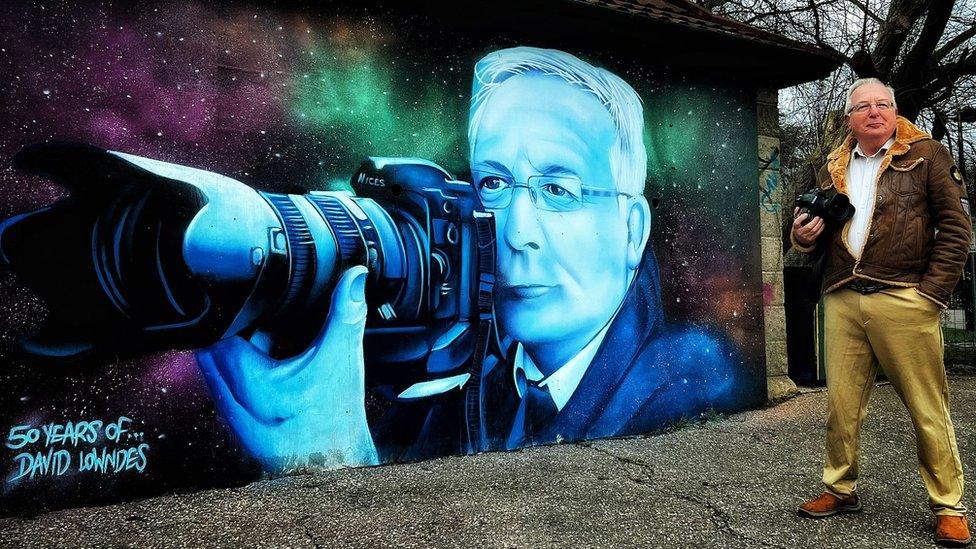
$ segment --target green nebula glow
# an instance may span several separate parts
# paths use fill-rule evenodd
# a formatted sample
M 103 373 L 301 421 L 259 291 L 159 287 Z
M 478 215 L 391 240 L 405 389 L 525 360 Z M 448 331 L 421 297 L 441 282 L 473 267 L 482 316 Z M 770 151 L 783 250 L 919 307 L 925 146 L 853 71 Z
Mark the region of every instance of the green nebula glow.
M 756 114 L 746 93 L 732 89 L 673 82 L 668 83 L 643 95 L 645 102 L 645 140 L 648 156 L 648 181 L 646 194 L 665 202 L 678 201 L 685 207 L 703 207 L 708 211 L 721 213 L 714 222 L 713 230 L 728 234 L 737 234 L 749 229 L 755 218 L 742 214 L 756 209 L 758 188 L 757 171 Z
M 438 163 L 456 174 L 467 170 L 466 129 L 468 86 L 459 68 L 447 66 L 445 62 L 429 61 L 421 67 L 399 65 L 372 49 L 347 47 L 319 47 L 310 54 L 296 76 L 290 111 L 293 118 L 301 127 L 313 133 L 334 151 L 332 178 L 346 175 L 366 156 L 408 156 L 425 158 Z
M 672 88 L 665 88 L 652 96 L 646 97 L 645 128 L 645 141 L 647 145 L 648 161 L 648 177 L 661 189 L 679 186 L 684 182 L 698 178 L 698 164 L 695 160 L 695 156 L 703 146 L 705 137 L 702 125 L 708 119 L 700 109 L 715 98 L 702 93 L 694 94 L 683 88 L 678 92 Z
M 749 154 L 746 165 L 753 160 L 752 140 L 745 137 L 755 132 L 755 113 L 748 97 L 735 90 L 677 83 L 670 84 L 645 97 L 646 138 L 648 145 L 649 167 L 653 175 L 669 180 L 676 173 L 691 170 L 707 165 L 711 166 L 728 164 L 728 159 Z

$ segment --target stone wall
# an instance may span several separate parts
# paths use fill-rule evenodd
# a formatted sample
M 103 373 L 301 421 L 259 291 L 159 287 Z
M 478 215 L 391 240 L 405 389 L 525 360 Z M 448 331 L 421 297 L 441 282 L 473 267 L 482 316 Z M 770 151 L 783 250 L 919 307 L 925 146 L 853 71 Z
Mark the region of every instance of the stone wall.
M 759 191 L 760 209 L 760 225 L 765 329 L 764 333 L 767 371 L 767 394 L 770 401 L 790 396 L 796 392 L 796 385 L 787 375 L 786 325 L 784 303 L 783 261 L 781 231 L 782 212 L 781 208 L 782 190 L 779 153 L 778 92 L 774 89 L 763 89 L 757 93 Z

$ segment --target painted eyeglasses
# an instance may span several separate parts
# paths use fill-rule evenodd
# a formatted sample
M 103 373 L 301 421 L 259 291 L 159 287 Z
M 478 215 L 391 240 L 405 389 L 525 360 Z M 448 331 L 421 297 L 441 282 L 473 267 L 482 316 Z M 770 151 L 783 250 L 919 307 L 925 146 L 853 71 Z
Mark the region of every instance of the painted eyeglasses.
M 581 209 L 585 201 L 595 198 L 606 198 L 632 195 L 611 189 L 585 186 L 577 177 L 564 175 L 539 175 L 529 177 L 525 183 L 520 183 L 500 175 L 485 175 L 477 182 L 477 189 L 483 205 L 487 209 L 504 209 L 510 205 L 516 188 L 525 188 L 529 193 L 530 199 L 536 208 L 543 211 L 564 212 L 575 211 Z

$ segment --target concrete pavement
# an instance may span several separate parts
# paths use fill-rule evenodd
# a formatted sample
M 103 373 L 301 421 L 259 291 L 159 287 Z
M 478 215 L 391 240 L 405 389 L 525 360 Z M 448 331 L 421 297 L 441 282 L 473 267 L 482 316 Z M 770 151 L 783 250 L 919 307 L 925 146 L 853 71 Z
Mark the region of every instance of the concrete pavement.
M 863 432 L 861 492 L 865 507 L 863 513 L 817 520 L 797 518 L 794 508 L 805 498 L 818 493 L 826 402 L 824 391 L 807 392 L 774 407 L 716 419 L 662 435 L 535 448 L 514 452 L 447 458 L 419 463 L 321 473 L 260 482 L 243 487 L 161 497 L 107 507 L 67 510 L 29 518 L 0 519 L 0 547 L 102 546 L 155 547 L 731 547 L 932 547 L 932 521 L 917 468 L 913 436 L 907 415 L 889 384 L 877 387 Z M 976 376 L 950 377 L 952 411 L 965 471 L 972 480 L 976 465 Z M 968 489 L 966 504 L 976 510 L 976 490 Z

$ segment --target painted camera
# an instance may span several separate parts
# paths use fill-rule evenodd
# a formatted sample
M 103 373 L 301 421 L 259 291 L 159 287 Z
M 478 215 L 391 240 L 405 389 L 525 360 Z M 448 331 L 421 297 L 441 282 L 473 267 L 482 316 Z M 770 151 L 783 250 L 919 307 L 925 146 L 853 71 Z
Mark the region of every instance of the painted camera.
M 484 342 L 491 320 L 491 294 L 494 277 L 494 230 L 492 216 L 482 209 L 474 188 L 428 160 L 368 157 L 350 179 L 354 193 L 332 191 L 289 194 L 262 192 L 219 174 L 74 143 L 42 143 L 25 148 L 15 157 L 15 167 L 63 183 L 70 196 L 44 208 L 10 218 L 0 225 L 0 260 L 45 301 L 49 315 L 40 329 L 23 340 L 20 347 L 31 357 L 85 362 L 166 349 L 203 347 L 232 335 L 263 338 L 274 357 L 291 357 L 303 351 L 325 323 L 336 281 L 350 266 L 365 265 L 369 271 L 366 286 L 368 312 L 364 347 L 367 363 L 422 362 L 429 373 L 445 373 L 461 366 Z

